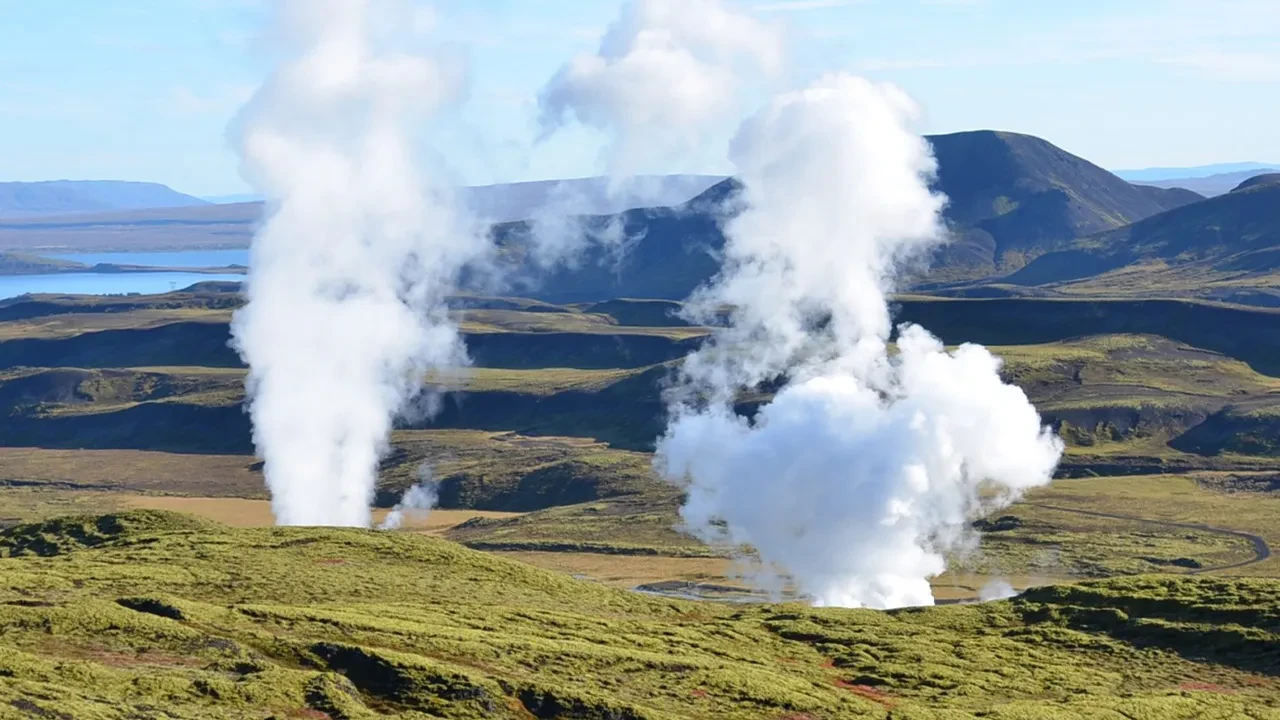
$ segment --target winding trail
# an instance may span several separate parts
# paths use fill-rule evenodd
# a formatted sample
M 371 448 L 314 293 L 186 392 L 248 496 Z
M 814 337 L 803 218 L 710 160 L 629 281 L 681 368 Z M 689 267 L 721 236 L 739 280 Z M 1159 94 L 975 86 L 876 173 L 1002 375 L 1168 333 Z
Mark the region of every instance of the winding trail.
M 1137 522 L 1170 528 L 1200 531 L 1247 540 L 1253 545 L 1255 557 L 1249 560 L 1227 565 L 1191 570 L 1188 574 L 1203 574 L 1244 568 L 1270 559 L 1272 552 L 1266 540 L 1260 536 L 1246 532 L 1191 523 L 1183 523 L 1145 518 L 1127 515 L 1077 509 L 1038 503 L 1024 503 L 1032 507 L 1067 513 L 1093 517 Z

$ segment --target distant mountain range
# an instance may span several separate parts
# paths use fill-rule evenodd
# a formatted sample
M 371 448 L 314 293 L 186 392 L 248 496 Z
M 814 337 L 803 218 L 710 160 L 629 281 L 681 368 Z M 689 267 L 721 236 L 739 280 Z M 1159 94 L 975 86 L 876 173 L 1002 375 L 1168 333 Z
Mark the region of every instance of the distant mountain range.
M 265 199 L 261 195 L 253 194 L 231 194 L 227 195 L 207 196 L 201 198 L 209 203 L 218 204 L 236 204 L 261 202 Z
M 491 222 L 501 222 L 526 219 L 547 211 L 563 215 L 602 214 L 616 213 L 635 208 L 666 206 L 683 203 L 725 178 L 721 176 L 693 175 L 648 175 L 615 180 L 601 177 L 507 183 L 463 188 L 459 193 L 475 215 Z M 261 195 L 243 194 L 207 197 L 203 199 L 216 204 L 238 204 L 264 201 Z
M 43 216 L 48 215 L 157 208 L 174 208 L 207 205 L 205 200 L 180 193 L 160 184 L 152 183 L 116 181 L 81 181 L 59 180 L 42 182 L 16 182 L 0 183 L 0 217 Z
M 674 206 L 685 202 L 724 180 L 725 176 L 691 175 L 647 175 L 615 180 L 603 177 L 524 182 L 464 188 L 461 198 L 475 215 L 490 222 L 506 222 L 529 219 L 543 213 L 559 215 L 597 215 L 618 213 L 637 208 Z
M 1210 199 L 1188 189 L 1135 185 L 1044 140 L 1014 133 L 978 131 L 929 137 L 939 161 L 938 189 L 949 197 L 946 217 L 953 240 L 934 256 L 927 273 L 906 278 L 904 290 L 962 296 L 1175 295 L 1280 306 L 1280 174 L 1256 174 L 1232 192 Z M 627 297 L 680 299 L 717 272 L 725 201 L 741 188 L 735 180 L 704 176 L 641 178 L 612 194 L 603 178 L 468 188 L 463 196 L 477 213 L 494 221 L 494 238 L 508 249 L 504 256 L 518 263 L 534 226 L 527 218 L 546 213 L 579 213 L 586 228 L 599 232 L 622 232 L 623 246 L 592 248 L 568 268 L 547 272 L 527 266 L 512 291 L 560 303 Z M 233 248 L 247 246 L 264 210 L 261 202 L 0 220 L 0 251 L 25 252 Z
M 1127 181 L 1147 184 L 1197 178 L 1205 178 L 1216 175 L 1240 173 L 1257 174 L 1257 172 L 1280 167 L 1280 163 L 1236 162 L 1184 167 L 1163 167 L 1139 169 L 1117 170 L 1113 173 Z
M 1225 194 L 1231 191 L 1243 182 L 1260 175 L 1277 172 L 1278 168 L 1259 168 L 1248 170 L 1231 172 L 1200 177 L 1191 177 L 1157 181 L 1151 181 L 1143 184 L 1154 187 L 1165 188 L 1184 188 L 1198 193 L 1207 197 L 1213 197 Z
M 215 204 L 191 197 L 185 208 L 162 204 L 142 209 L 79 212 L 69 211 L 0 215 L 0 251 L 37 252 L 72 252 L 207 249 L 247 247 L 263 214 L 262 201 Z M 725 178 L 721 176 L 674 175 L 666 176 L 641 176 L 614 183 L 607 177 L 516 183 L 466 188 L 459 191 L 462 198 L 476 215 L 491 223 L 518 221 L 543 215 L 605 215 L 636 208 L 682 204 Z

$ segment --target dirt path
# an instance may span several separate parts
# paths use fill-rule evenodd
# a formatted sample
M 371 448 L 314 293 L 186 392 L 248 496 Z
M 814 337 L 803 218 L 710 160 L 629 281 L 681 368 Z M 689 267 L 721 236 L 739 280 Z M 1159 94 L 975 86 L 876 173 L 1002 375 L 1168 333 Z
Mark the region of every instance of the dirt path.
M 1145 518 L 1127 515 L 1077 509 L 1037 503 L 1028 503 L 1034 507 L 1055 511 L 1100 518 L 1137 522 L 1170 528 L 1201 531 L 1243 539 L 1253 544 L 1255 556 L 1253 559 L 1227 565 L 1192 570 L 1187 574 L 1202 574 L 1243 568 L 1265 561 L 1271 557 L 1271 550 L 1265 539 L 1257 535 L 1240 531 L 1191 523 L 1183 523 Z

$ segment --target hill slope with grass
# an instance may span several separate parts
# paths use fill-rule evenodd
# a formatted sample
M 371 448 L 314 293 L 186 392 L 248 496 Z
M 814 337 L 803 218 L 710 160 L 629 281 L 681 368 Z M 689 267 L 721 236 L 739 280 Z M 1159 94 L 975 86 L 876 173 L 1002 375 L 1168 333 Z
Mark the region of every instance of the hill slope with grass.
M 1153 216 L 1127 227 L 1078 240 L 1063 250 L 1043 255 L 1003 281 L 1013 284 L 1044 287 L 1063 293 L 1116 294 L 1189 294 L 1207 298 L 1280 305 L 1280 174 L 1253 178 L 1229 193 Z
M 306 529 L 234 530 L 179 514 L 138 512 L 19 526 L 0 533 L 0 676 L 0 717 L 151 718 L 571 718 L 579 720 L 673 720 L 677 718 L 875 718 L 1274 717 L 1280 696 L 1280 585 L 1274 581 L 1143 577 L 1032 591 L 1012 601 L 891 613 L 767 605 L 745 606 L 660 599 L 609 588 L 412 534 Z
M 1193 193 L 1156 192 L 1127 183 L 1111 173 L 1040 138 L 1008 132 L 980 131 L 929 137 L 939 165 L 937 188 L 951 200 L 945 214 L 959 237 L 940 257 L 944 266 L 935 275 L 989 274 L 1024 264 L 1028 259 L 1070 240 L 1121 227 L 1197 199 Z

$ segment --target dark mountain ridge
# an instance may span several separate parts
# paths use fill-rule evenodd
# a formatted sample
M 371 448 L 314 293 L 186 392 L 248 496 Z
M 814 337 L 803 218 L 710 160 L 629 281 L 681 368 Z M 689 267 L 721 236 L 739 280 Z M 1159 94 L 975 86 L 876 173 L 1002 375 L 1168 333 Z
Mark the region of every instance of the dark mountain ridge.
M 1137 187 L 1039 138 L 1007 132 L 980 131 L 929 137 L 939 161 L 937 188 L 951 199 L 945 214 L 954 238 L 935 257 L 923 287 L 995 277 L 1020 268 L 1041 255 L 1068 247 L 1076 239 L 1121 227 L 1204 199 L 1192 192 Z M 618 215 L 583 218 L 587 231 L 625 236 L 628 252 L 619 260 L 614 248 L 591 249 L 571 267 L 546 274 L 531 268 L 526 277 L 542 279 L 519 289 L 544 299 L 567 302 L 624 297 L 681 299 L 718 270 L 717 253 L 724 243 L 721 222 L 739 185 L 728 178 L 683 206 L 629 211 Z M 527 223 L 508 223 L 494 227 L 499 243 L 517 250 L 527 243 L 533 228 Z
M 940 257 L 935 277 L 980 277 L 1018 268 L 1036 256 L 1077 238 L 1120 227 L 1201 198 L 1188 192 L 1155 192 L 1132 185 L 1100 167 L 1033 136 L 1007 132 L 977 131 L 929 137 L 939 164 L 937 188 L 951 199 L 945 214 L 958 237 Z

